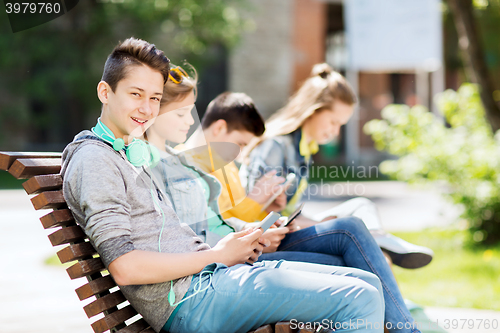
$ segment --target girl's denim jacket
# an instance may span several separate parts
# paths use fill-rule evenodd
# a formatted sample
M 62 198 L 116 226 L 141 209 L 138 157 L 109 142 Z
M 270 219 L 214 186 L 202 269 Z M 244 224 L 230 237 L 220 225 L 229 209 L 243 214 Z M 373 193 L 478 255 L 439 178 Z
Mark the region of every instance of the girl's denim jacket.
M 244 186 L 249 192 L 257 180 L 261 178 L 266 173 L 272 170 L 277 170 L 277 175 L 285 177 L 290 173 L 296 173 L 296 179 L 286 191 L 287 199 L 289 201 L 297 191 L 300 182 L 302 178 L 308 179 L 311 159 L 308 161 L 300 154 L 299 145 L 303 134 L 300 128 L 290 134 L 267 139 L 253 149 L 250 155 L 250 161 L 248 165 L 242 165 L 240 172 L 240 177 Z
M 197 180 L 197 176 L 193 170 L 202 177 L 208 184 L 210 191 L 208 204 L 216 214 L 220 214 L 217 200 L 221 192 L 221 185 L 217 179 L 198 168 L 188 163 L 183 153 L 167 146 L 167 153 L 161 152 L 161 160 L 153 170 L 155 176 L 164 187 L 165 192 L 172 203 L 173 207 L 181 222 L 188 224 L 203 240 L 211 246 L 214 246 L 221 237 L 214 233 L 208 231 L 207 214 L 207 203 L 203 187 Z

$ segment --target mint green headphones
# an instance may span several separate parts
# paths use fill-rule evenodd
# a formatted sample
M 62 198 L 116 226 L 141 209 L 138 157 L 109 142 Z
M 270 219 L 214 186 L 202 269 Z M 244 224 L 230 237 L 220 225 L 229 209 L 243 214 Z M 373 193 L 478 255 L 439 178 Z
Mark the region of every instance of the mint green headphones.
M 133 166 L 138 167 L 144 166 L 149 167 L 153 167 L 160 161 L 160 154 L 157 148 L 144 141 L 134 138 L 132 142 L 127 146 L 122 138 L 116 139 L 112 131 L 98 118 L 97 124 L 91 130 L 95 135 L 104 141 L 112 145 L 113 149 L 117 151 L 124 149 L 128 160 Z

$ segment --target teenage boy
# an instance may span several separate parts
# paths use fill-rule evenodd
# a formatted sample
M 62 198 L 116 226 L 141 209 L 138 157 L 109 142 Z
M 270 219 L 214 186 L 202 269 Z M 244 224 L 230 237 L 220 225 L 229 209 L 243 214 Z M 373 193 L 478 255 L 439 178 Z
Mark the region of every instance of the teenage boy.
M 99 253 L 112 276 L 132 305 L 158 333 L 162 329 L 172 332 L 246 332 L 263 324 L 285 320 L 322 323 L 343 332 L 382 332 L 384 307 L 380 281 L 372 274 L 358 270 L 279 261 L 258 263 L 253 266 L 246 263 L 255 263 L 267 242 L 260 239 L 262 229 L 253 229 L 229 234 L 213 248 L 202 242 L 188 226 L 180 222 L 169 201 L 152 177 L 149 166 L 156 159 L 149 146 L 138 139 L 151 124 L 158 113 L 164 85 L 169 75 L 169 60 L 153 45 L 141 40 L 130 38 L 117 46 L 107 59 L 102 79 L 97 88 L 98 97 L 102 103 L 101 117 L 92 131 L 83 131 L 64 149 L 62 171 L 64 196 L 75 218 Z
M 193 162 L 202 167 L 204 171 L 211 173 L 222 183 L 223 189 L 219 198 L 219 207 L 224 219 L 235 217 L 243 221 L 252 222 L 263 219 L 270 211 L 282 211 L 286 205 L 286 197 L 284 193 L 276 198 L 274 202 L 265 209 L 262 208 L 285 179 L 275 176 L 276 172 L 272 171 L 266 174 L 259 180 L 248 194 L 242 185 L 238 173 L 238 168 L 232 159 L 237 156 L 228 156 L 230 161 L 223 155 L 232 155 L 225 152 L 228 151 L 232 153 L 235 149 L 230 149 L 225 145 L 214 145 L 213 143 L 224 142 L 234 144 L 242 151 L 253 138 L 261 136 L 265 130 L 264 121 L 256 109 L 252 99 L 244 93 L 225 92 L 216 97 L 209 105 L 201 121 L 201 125 L 187 141 L 185 145 L 181 145 L 180 149 L 191 149 L 212 143 L 210 151 L 211 157 L 207 150 L 194 149 Z M 211 169 L 214 160 L 219 168 Z M 193 155 L 188 152 L 187 156 Z
M 262 135 L 265 130 L 264 121 L 258 112 L 251 98 L 243 93 L 226 92 L 219 95 L 210 103 L 201 121 L 201 126 L 186 143 L 185 149 L 191 149 L 212 142 L 229 142 L 237 145 L 242 149 L 254 138 Z M 283 177 L 274 177 L 274 173 L 267 173 L 254 185 L 251 191 L 247 194 L 238 174 L 239 170 L 234 161 L 226 161 L 227 165 L 214 171 L 211 167 L 210 158 L 215 159 L 215 156 L 204 156 L 196 159 L 196 163 L 219 180 L 223 186 L 219 201 L 220 212 L 224 219 L 234 217 L 247 222 L 261 221 L 269 211 L 281 211 L 286 203 L 286 198 L 283 194 L 270 206 L 263 211 L 263 205 L 276 189 L 276 184 L 283 181 Z M 402 258 L 416 254 L 432 252 L 431 250 L 412 244 L 388 234 L 382 230 L 374 229 L 371 233 L 381 248 L 385 250 L 396 265 Z M 338 206 L 336 216 L 341 217 L 355 216 L 363 220 L 376 220 L 375 225 L 380 225 L 376 204 L 365 198 L 356 198 Z M 274 230 L 267 235 L 273 244 L 264 251 L 267 252 L 278 247 L 283 236 L 279 230 Z M 300 215 L 296 220 L 299 228 L 304 228 L 317 225 L 319 220 L 312 220 Z M 248 224 L 240 223 L 236 220 L 227 221 L 237 230 L 245 228 Z M 321 216 L 322 221 L 327 221 L 333 217 L 324 218 Z M 216 155 L 217 150 L 212 148 L 212 155 Z M 268 254 L 265 259 L 272 259 Z M 363 206 L 359 207 L 360 202 Z M 223 150 L 220 155 L 224 154 Z

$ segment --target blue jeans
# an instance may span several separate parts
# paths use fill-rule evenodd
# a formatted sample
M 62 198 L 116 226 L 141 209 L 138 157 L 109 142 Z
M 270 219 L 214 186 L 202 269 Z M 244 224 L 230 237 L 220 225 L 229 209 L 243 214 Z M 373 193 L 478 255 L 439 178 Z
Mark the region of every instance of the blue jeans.
M 345 217 L 323 222 L 311 227 L 299 230 L 289 234 L 282 240 L 277 252 L 271 253 L 264 253 L 258 260 L 273 260 L 282 259 L 331 265 L 339 265 L 358 268 L 373 273 L 379 277 L 382 284 L 385 304 L 385 324 L 391 333 L 398 333 L 419 332 L 410 313 L 405 304 L 393 274 L 381 250 L 361 219 L 354 217 Z
M 170 333 L 183 332 L 207 333 L 212 332 L 246 332 L 265 324 L 286 321 L 301 325 L 298 323 L 325 324 L 331 328 L 338 327 L 337 332 L 383 332 L 383 320 L 384 302 L 379 279 L 373 274 L 352 268 L 327 266 L 308 263 L 280 261 L 265 261 L 252 265 L 237 265 L 230 267 L 220 264 L 211 264 L 204 269 L 214 271 L 212 278 L 204 274 L 202 279 L 201 292 L 186 300 L 173 319 L 170 328 Z M 190 288 L 184 298 L 193 294 L 194 286 L 200 277 L 198 273 L 193 278 Z M 208 285 L 207 290 L 202 289 Z

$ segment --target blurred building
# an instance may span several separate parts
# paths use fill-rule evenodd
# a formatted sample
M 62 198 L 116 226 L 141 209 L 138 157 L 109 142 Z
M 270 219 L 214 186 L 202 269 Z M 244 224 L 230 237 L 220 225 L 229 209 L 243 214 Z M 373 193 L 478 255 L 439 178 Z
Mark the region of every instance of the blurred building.
M 341 73 L 346 74 L 347 59 L 344 14 L 344 0 L 248 0 L 253 6 L 253 10 L 247 14 L 255 21 L 255 30 L 243 35 L 240 45 L 229 54 L 228 83 L 228 90 L 246 92 L 253 98 L 263 114 L 268 117 L 286 103 L 287 99 L 308 76 L 314 64 L 326 61 Z M 432 108 L 432 80 L 427 76 L 420 77 L 413 71 L 397 72 L 359 72 L 356 78 L 360 98 L 358 120 L 348 130 L 344 129 L 339 141 L 322 147 L 317 162 L 328 164 L 352 164 L 348 149 L 357 149 L 358 158 L 355 163 L 367 165 L 376 165 L 389 156 L 375 150 L 371 138 L 363 133 L 362 128 L 367 121 L 380 117 L 380 111 L 390 103 L 404 103 L 409 105 L 422 104 Z M 457 75 L 448 73 L 446 79 L 440 86 L 457 89 L 458 84 Z

